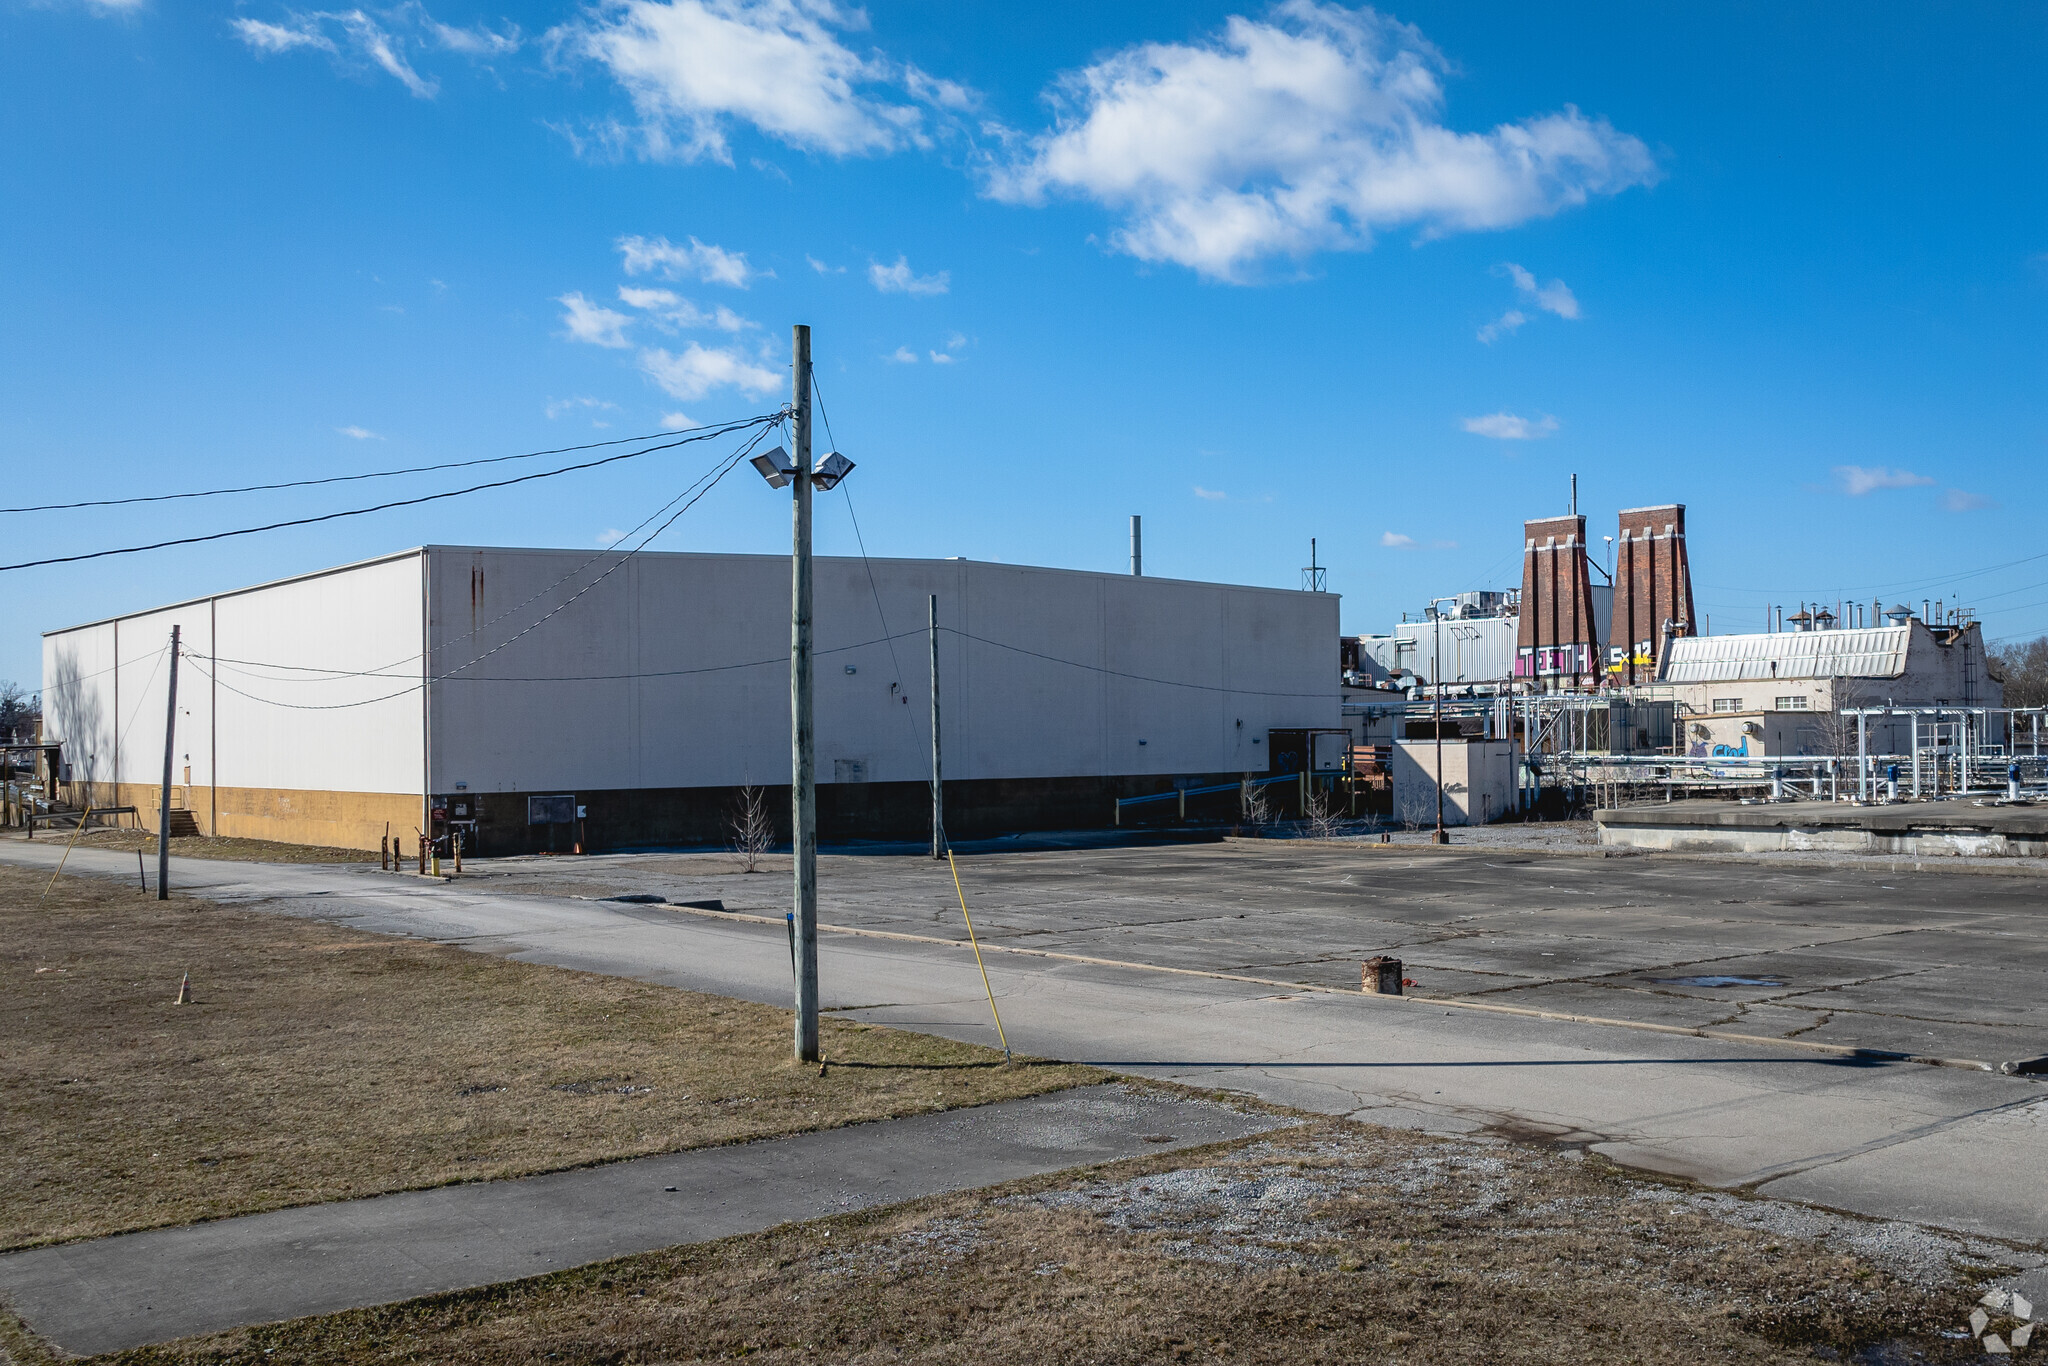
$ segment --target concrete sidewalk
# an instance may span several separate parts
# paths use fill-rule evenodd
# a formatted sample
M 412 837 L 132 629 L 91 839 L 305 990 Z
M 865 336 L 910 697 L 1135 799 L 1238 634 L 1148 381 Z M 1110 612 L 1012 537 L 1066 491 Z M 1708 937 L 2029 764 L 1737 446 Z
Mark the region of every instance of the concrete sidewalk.
M 1116 1159 L 1244 1137 L 1287 1124 L 1273 1116 L 1109 1085 L 942 1113 L 648 1158 L 553 1174 L 332 1203 L 0 1255 L 0 1296 L 34 1331 L 65 1351 L 87 1356 L 247 1324 L 294 1318 L 532 1276 L 636 1252 L 754 1232 L 775 1226 Z

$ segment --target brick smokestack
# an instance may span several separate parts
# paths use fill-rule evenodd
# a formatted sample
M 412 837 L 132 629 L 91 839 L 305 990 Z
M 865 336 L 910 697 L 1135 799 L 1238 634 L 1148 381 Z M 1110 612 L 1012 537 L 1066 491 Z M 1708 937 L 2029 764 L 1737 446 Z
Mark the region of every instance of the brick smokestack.
M 1593 610 L 1584 516 L 1573 515 L 1525 522 L 1525 553 L 1515 676 L 1555 688 L 1596 686 L 1601 676 L 1601 647 Z
M 1617 684 L 1640 684 L 1654 681 L 1667 636 L 1691 636 L 1698 630 L 1689 575 L 1684 506 L 1675 504 L 1621 511 L 1619 521 L 1614 608 L 1610 628 L 1612 640 L 1607 654 L 1608 678 Z

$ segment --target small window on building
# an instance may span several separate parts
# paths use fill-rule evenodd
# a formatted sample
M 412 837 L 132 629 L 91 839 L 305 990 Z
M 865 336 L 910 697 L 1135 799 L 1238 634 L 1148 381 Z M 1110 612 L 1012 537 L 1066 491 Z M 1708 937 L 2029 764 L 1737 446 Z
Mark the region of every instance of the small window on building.
M 1808 699 L 1802 695 L 1795 696 L 1777 696 L 1776 701 L 1776 709 L 1783 711 L 1801 711 L 1808 710 Z
M 1712 702 L 1712 711 L 1716 713 L 1733 713 L 1743 711 L 1743 698 L 1714 698 Z

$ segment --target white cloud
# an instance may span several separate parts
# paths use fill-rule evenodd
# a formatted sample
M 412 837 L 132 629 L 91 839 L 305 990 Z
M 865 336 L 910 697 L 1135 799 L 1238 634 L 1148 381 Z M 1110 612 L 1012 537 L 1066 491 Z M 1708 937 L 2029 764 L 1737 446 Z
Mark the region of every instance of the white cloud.
M 1503 263 L 1493 272 L 1512 279 L 1519 294 L 1527 305 L 1569 320 L 1580 318 L 1580 306 L 1573 292 L 1561 279 L 1554 279 L 1547 284 L 1540 284 L 1531 271 L 1516 263 Z M 1502 336 L 1510 335 L 1530 320 L 1521 307 L 1511 307 L 1497 319 L 1478 329 L 1477 336 L 1482 343 L 1490 344 Z
M 810 267 L 820 275 L 845 273 L 845 267 L 831 267 L 818 258 L 806 254 L 805 258 Z
M 618 406 L 614 403 L 590 397 L 573 397 L 564 399 L 551 399 L 546 403 L 544 411 L 547 419 L 554 420 L 568 413 L 581 410 L 615 411 Z
M 1231 16 L 1220 33 L 1200 42 L 1135 44 L 1059 81 L 1052 94 L 1059 114 L 1052 130 L 1028 139 L 1007 138 L 1023 155 L 991 167 L 987 192 L 1000 199 L 1034 204 L 1061 192 L 1089 199 L 1123 215 L 1111 244 L 1141 260 L 1179 263 L 1213 279 L 1240 280 L 1258 259 L 1329 249 L 1364 249 L 1380 231 L 1411 224 L 1427 235 L 1506 228 L 1657 179 L 1658 169 L 1643 142 L 1571 107 L 1481 132 L 1457 132 L 1443 124 L 1445 58 L 1415 29 L 1374 13 L 1304 0 L 1283 0 L 1259 20 Z
M 664 324 L 687 330 L 713 328 L 729 332 L 739 332 L 758 325 L 722 304 L 707 312 L 669 290 L 621 286 L 618 291 L 619 298 L 629 306 L 652 313 Z
M 1995 506 L 1994 501 L 1986 496 L 1952 488 L 1945 492 L 1943 498 L 1944 507 L 1950 512 L 1963 512 L 1987 509 Z
M 655 288 L 639 288 L 623 286 L 618 289 L 618 298 L 632 308 L 644 310 L 656 310 L 675 306 L 683 301 L 673 291 Z
M 335 51 L 334 44 L 314 27 L 299 25 L 283 25 L 239 17 L 231 23 L 231 27 L 245 44 L 261 54 L 271 55 L 286 52 L 299 47 L 311 47 L 329 51 Z
M 949 351 L 958 351 L 967 346 L 968 339 L 965 335 L 956 331 L 950 334 L 945 344 Z
M 624 540 L 627 533 L 617 528 L 609 528 L 597 534 L 596 543 L 599 547 L 608 548 Z
M 752 361 L 735 348 L 707 348 L 690 341 L 679 356 L 659 347 L 639 352 L 639 367 L 674 398 L 690 401 L 722 388 L 733 388 L 749 394 L 766 394 L 786 384 L 785 377 Z
M 906 346 L 899 346 L 894 352 L 884 356 L 885 362 L 897 364 L 914 364 L 918 362 L 918 356 Z
M 1384 531 L 1380 539 L 1380 545 L 1385 548 L 1406 549 L 1416 548 L 1419 543 L 1413 538 L 1407 535 L 1391 531 Z
M 679 411 L 662 414 L 661 421 L 664 427 L 671 430 L 684 430 L 694 428 L 700 425 L 688 415 Z
M 143 8 L 147 0 L 87 0 L 87 7 L 98 14 L 133 13 Z
M 1490 344 L 1500 336 L 1511 334 L 1528 321 L 1527 315 L 1518 309 L 1509 309 L 1497 320 L 1481 327 L 1476 334 L 1480 341 Z
M 1224 501 L 1228 496 L 1224 491 L 1212 490 L 1197 485 L 1193 487 L 1193 494 L 1200 499 L 1211 501 Z
M 345 66 L 374 65 L 401 82 L 418 98 L 432 98 L 438 91 L 437 82 L 418 73 L 408 50 L 451 52 L 477 60 L 510 55 L 523 44 L 518 26 L 507 23 L 501 33 L 482 26 L 456 27 L 435 20 L 419 0 L 408 0 L 394 8 L 373 15 L 360 8 L 338 11 L 287 10 L 279 22 L 239 17 L 230 22 L 231 31 L 258 55 L 272 56 L 303 48 L 325 51 Z
M 1580 307 L 1573 293 L 1561 279 L 1554 279 L 1547 285 L 1540 285 L 1530 271 L 1515 263 L 1504 263 L 1500 269 L 1514 280 L 1517 290 L 1532 301 L 1537 307 L 1565 319 L 1574 320 L 1580 318 Z
M 1831 469 L 1843 492 L 1853 497 L 1863 496 L 1875 490 L 1894 489 L 1932 485 L 1937 482 L 1934 478 L 1884 466 L 1865 467 L 1853 465 L 1838 465 Z
M 917 276 L 908 265 L 906 256 L 900 255 L 895 265 L 887 266 L 871 262 L 868 273 L 871 283 L 881 293 L 903 293 L 915 296 L 929 296 L 947 293 L 949 289 L 950 273 L 942 270 L 933 275 Z
M 614 349 L 623 349 L 630 345 L 624 333 L 632 321 L 629 316 L 590 301 L 579 292 L 572 292 L 556 298 L 565 308 L 563 319 L 568 339 Z
M 582 19 L 552 33 L 561 50 L 601 65 L 628 94 L 641 124 L 637 132 L 648 157 L 682 161 L 709 159 L 732 164 L 728 126 L 738 121 L 791 146 L 836 156 L 872 154 L 928 143 L 921 104 L 946 106 L 968 102 L 964 90 L 873 53 L 862 56 L 842 42 L 841 34 L 866 28 L 866 12 L 827 0 L 602 0 Z
M 357 440 L 385 440 L 383 436 L 370 430 L 357 425 L 350 425 L 335 428 L 337 433 Z
M 949 353 L 933 350 L 928 353 L 933 364 L 952 364 L 956 362 L 956 357 Z
M 736 252 L 689 237 L 687 247 L 673 245 L 666 237 L 625 236 L 617 240 L 625 272 L 628 276 L 653 273 L 670 280 L 690 277 L 706 282 L 746 289 L 752 278 L 773 276 L 773 271 L 752 269 L 744 252 Z
M 1499 440 L 1533 440 L 1549 436 L 1559 429 L 1560 424 L 1556 418 L 1548 415 L 1534 420 L 1504 412 L 1464 419 L 1460 425 L 1466 432 Z

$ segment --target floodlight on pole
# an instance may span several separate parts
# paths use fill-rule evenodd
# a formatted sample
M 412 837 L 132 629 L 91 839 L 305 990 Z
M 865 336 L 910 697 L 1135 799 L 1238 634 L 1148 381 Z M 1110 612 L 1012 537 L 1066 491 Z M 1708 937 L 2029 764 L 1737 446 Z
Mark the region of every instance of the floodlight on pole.
M 750 463 L 758 470 L 771 488 L 779 489 L 789 485 L 797 469 L 785 447 L 778 445 L 771 450 L 751 457 Z
M 830 491 L 848 474 L 856 467 L 854 463 L 835 450 L 818 462 L 812 472 L 812 483 L 821 491 Z

